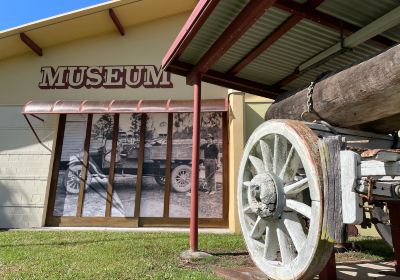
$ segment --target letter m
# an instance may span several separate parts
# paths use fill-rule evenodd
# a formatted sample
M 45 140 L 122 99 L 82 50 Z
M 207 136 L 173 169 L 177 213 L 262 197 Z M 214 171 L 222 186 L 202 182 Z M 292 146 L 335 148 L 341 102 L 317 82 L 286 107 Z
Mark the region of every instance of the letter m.
M 68 67 L 64 66 L 57 67 L 57 70 L 54 70 L 54 68 L 50 66 L 45 66 L 41 68 L 42 78 L 42 79 L 38 86 L 42 89 L 66 88 L 67 86 L 65 82 L 64 75 L 67 68 Z
M 170 73 L 165 72 L 161 70 L 161 66 L 160 68 L 158 68 L 154 65 L 147 65 L 145 69 L 146 69 L 146 77 L 145 75 L 143 86 L 146 88 L 172 88 L 173 86 Z

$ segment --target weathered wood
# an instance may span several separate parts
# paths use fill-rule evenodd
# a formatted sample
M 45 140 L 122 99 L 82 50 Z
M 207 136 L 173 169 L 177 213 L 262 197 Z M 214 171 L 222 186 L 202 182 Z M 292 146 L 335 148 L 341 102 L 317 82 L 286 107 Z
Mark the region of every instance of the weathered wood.
M 315 110 L 320 116 L 324 120 L 335 126 L 344 127 L 350 127 L 364 124 L 389 117 L 400 113 L 400 44 L 383 53 L 350 68 L 344 70 L 317 83 L 314 88 L 313 95 L 313 105 Z M 297 93 L 276 102 L 270 106 L 266 114 L 266 119 L 290 119 L 301 120 L 301 114 L 307 110 L 307 89 L 303 89 Z M 374 127 L 363 127 L 366 129 L 383 133 L 389 133 L 398 130 L 400 125 L 397 121 L 384 126 Z
M 323 171 L 324 187 L 324 229 L 328 235 L 330 240 L 334 240 L 335 243 L 345 243 L 347 237 L 346 228 L 343 223 L 342 204 L 342 197 L 340 163 L 340 151 L 342 147 L 340 136 L 332 136 L 319 140 L 319 146 L 321 158 L 321 166 Z

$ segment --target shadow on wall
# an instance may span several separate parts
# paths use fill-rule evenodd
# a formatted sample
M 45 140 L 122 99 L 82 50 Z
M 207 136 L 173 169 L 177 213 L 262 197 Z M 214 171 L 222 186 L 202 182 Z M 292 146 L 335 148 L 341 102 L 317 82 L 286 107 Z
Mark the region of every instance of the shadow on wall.
M 32 196 L 28 195 L 26 191 L 19 191 L 20 187 L 14 186 L 10 187 L 10 184 L 4 184 L 4 180 L 0 180 L 0 229 L 21 228 L 36 226 L 40 226 L 41 224 L 35 225 L 35 221 L 39 220 L 34 214 L 42 211 L 43 207 L 36 204 L 32 201 Z M 34 186 L 31 187 L 35 188 Z
M 245 108 L 245 112 L 246 116 L 245 117 L 246 121 L 245 128 L 245 132 L 246 142 L 248 141 L 247 140 L 251 134 L 258 126 L 264 122 L 264 114 L 260 114 L 259 110 L 256 110 L 255 106 L 259 107 L 260 105 L 256 104 L 246 104 Z M 266 111 L 269 105 L 263 104 L 261 105 L 265 107 L 265 108 L 262 109 Z

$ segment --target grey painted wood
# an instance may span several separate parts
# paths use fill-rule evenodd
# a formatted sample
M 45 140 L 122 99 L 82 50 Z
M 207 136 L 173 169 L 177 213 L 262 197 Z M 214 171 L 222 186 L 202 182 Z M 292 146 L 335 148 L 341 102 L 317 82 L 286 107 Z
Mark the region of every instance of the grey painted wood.
M 348 151 L 340 151 L 341 179 L 342 199 L 342 203 L 343 223 L 356 225 L 362 223 L 363 219 L 363 208 L 359 205 L 362 205 L 362 200 L 358 193 L 354 191 L 358 184 L 360 174 L 359 165 L 361 159 L 360 155 L 354 152 L 346 150 Z
M 400 175 L 400 163 L 399 161 L 395 162 L 384 162 L 376 160 L 368 160 L 366 161 L 362 161 L 361 164 L 361 176 L 398 176 Z

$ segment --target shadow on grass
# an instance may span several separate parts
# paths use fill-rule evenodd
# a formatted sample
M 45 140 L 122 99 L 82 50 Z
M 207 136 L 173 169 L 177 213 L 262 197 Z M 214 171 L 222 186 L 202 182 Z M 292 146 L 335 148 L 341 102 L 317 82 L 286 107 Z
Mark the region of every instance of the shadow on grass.
M 393 253 L 392 248 L 387 245 L 384 241 L 380 239 L 370 238 L 363 237 L 362 239 L 358 238 L 349 241 L 355 242 L 354 243 L 355 247 L 359 249 L 359 251 L 364 252 L 362 253 L 368 254 L 381 258 L 385 260 L 393 260 Z
M 247 252 L 220 252 L 216 253 L 208 252 L 214 256 L 246 256 L 250 254 Z
M 39 242 L 33 243 L 28 243 L 30 242 L 25 243 L 13 244 L 0 244 L 0 248 L 7 248 L 11 247 L 13 248 L 18 247 L 41 246 L 74 246 L 90 244 L 115 242 L 127 241 L 131 242 L 137 240 L 142 242 L 145 241 L 155 240 L 168 239 L 172 238 L 169 236 L 145 236 L 147 237 L 141 236 L 136 236 L 132 235 L 127 237 L 119 238 L 104 238 L 81 240 L 66 240 L 64 241 L 56 240 L 48 242 L 38 243 Z M 188 239 L 188 236 L 174 236 L 174 240 L 181 239 Z

